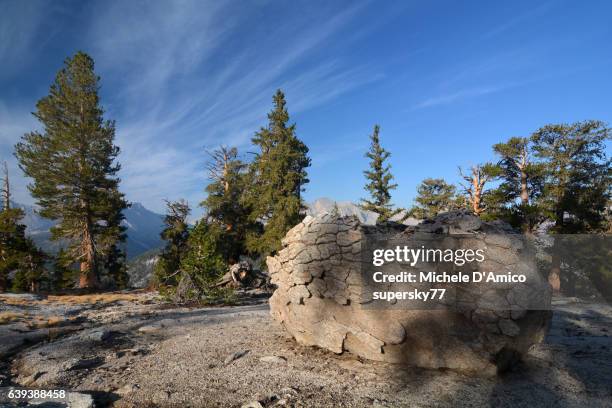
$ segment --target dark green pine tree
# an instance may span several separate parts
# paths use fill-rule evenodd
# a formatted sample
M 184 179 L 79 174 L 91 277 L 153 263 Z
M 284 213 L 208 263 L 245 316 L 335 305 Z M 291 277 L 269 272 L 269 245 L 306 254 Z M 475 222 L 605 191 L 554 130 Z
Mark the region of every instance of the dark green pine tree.
M 124 204 L 123 195 L 116 191 L 115 194 L 108 197 L 110 201 L 107 205 L 110 214 L 107 220 L 105 228 L 100 237 L 98 245 L 104 271 L 113 286 L 122 289 L 127 288 L 129 277 L 127 273 L 127 255 L 125 249 L 125 242 L 127 238 L 127 228 L 123 223 L 125 217 L 123 212 L 124 208 Z
M 107 220 L 113 216 L 118 207 L 125 208 L 127 204 L 118 190 L 119 180 L 116 175 L 120 168 L 116 160 L 120 149 L 114 144 L 115 123 L 104 119 L 99 100 L 99 78 L 94 71 L 94 61 L 85 53 L 79 52 L 71 58 L 66 59 L 64 67 L 58 72 L 48 95 L 39 100 L 34 115 L 43 125 L 43 132 L 33 132 L 25 135 L 16 147 L 16 156 L 24 173 L 34 181 L 28 188 L 37 201 L 42 217 L 60 221 L 52 230 L 52 239 L 65 239 L 70 242 L 69 253 L 72 259 L 80 264 L 79 287 L 95 287 L 98 283 L 98 267 L 99 261 L 98 242 L 101 237 L 107 237 L 109 227 Z
M 415 199 L 416 205 L 410 211 L 410 215 L 420 219 L 436 217 L 440 213 L 450 211 L 458 208 L 456 197 L 456 190 L 455 186 L 449 184 L 443 179 L 438 179 L 428 178 L 423 180 L 417 189 L 418 196 Z
M 19 259 L 16 272 L 12 282 L 12 290 L 18 292 L 22 292 L 26 291 L 35 293 L 39 291 L 41 284 L 48 283 L 48 274 L 45 268 L 46 254 L 37 248 L 33 241 L 26 238 Z
M 60 248 L 60 249 L 53 259 L 53 279 L 52 286 L 55 291 L 61 291 L 65 289 L 70 289 L 74 288 L 78 280 L 78 271 L 73 267 L 74 265 L 64 248 Z
M 384 164 L 391 154 L 381 146 L 379 136 L 380 127 L 376 124 L 370 137 L 371 141 L 370 150 L 366 153 L 366 157 L 370 159 L 370 169 L 363 171 L 368 182 L 364 188 L 370 195 L 370 199 L 362 199 L 360 205 L 362 209 L 374 212 L 378 215 L 377 222 L 384 222 L 403 211 L 400 209 L 394 209 L 391 203 L 391 191 L 397 187 L 397 184 L 391 184 L 393 177 L 390 171 L 391 166 Z
M 10 288 L 17 291 L 38 291 L 41 281 L 47 276 L 44 268 L 45 254 L 37 248 L 33 241 L 25 236 L 26 227 L 20 222 L 25 215 L 20 208 L 11 208 L 10 184 L 7 165 L 5 161 L 1 193 L 2 200 L 0 210 L 0 293 Z M 9 274 L 13 274 L 13 280 L 9 282 Z
M 543 185 L 543 165 L 533 160 L 530 140 L 528 138 L 512 137 L 507 142 L 495 144 L 493 149 L 500 159 L 496 166 L 498 170 L 497 178 L 502 181 L 497 188 L 491 191 L 490 208 L 496 217 L 505 219 L 515 226 L 527 232 L 532 230 L 542 219 L 539 214 L 539 209 L 537 205 L 537 199 L 541 196 Z
M 219 223 L 210 223 L 205 219 L 201 219 L 191 231 L 187 243 L 188 249 L 181 261 L 181 270 L 185 276 L 180 277 L 184 280 L 187 275 L 189 277 L 189 281 L 193 283 L 198 292 L 194 297 L 198 297 L 205 293 L 227 270 L 227 264 L 222 256 L 223 248 L 219 246 L 223 243 L 222 237 L 225 231 Z
M 238 157 L 238 152 L 236 148 L 228 148 L 223 146 L 209 153 L 210 160 L 207 166 L 208 175 L 210 182 L 206 188 L 207 198 L 200 204 L 206 211 L 207 223 L 214 223 L 220 226 L 221 231 L 218 237 L 219 241 L 218 248 L 225 262 L 231 264 L 238 262 L 240 254 L 245 254 L 246 248 L 246 237 L 248 232 L 256 228 L 256 224 L 249 220 L 251 209 L 242 197 L 247 185 L 246 165 Z
M 188 249 L 189 227 L 187 219 L 190 213 L 189 205 L 183 199 L 175 202 L 166 201 L 167 211 L 164 221 L 165 227 L 161 233 L 161 238 L 166 241 L 166 245 L 159 257 L 155 270 L 155 281 L 160 286 L 176 286 L 181 275 L 179 275 L 181 262 Z
M 268 115 L 269 123 L 267 127 L 260 129 L 252 139 L 253 144 L 260 149 L 249 167 L 249 188 L 244 197 L 246 205 L 251 208 L 250 221 L 266 224 L 263 233 L 249 232 L 247 239 L 247 248 L 251 251 L 266 255 L 272 253 L 281 247 L 281 240 L 290 229 L 301 221 L 304 206 L 301 195 L 308 180 L 306 169 L 310 166 L 309 149 L 295 134 L 295 124 L 288 125 L 289 117 L 283 92 L 279 89 L 273 97 L 274 108 Z
M 540 205 L 545 216 L 555 222 L 552 232 L 559 234 L 588 233 L 604 231 L 607 227 L 606 216 L 606 207 L 610 200 L 612 181 L 612 163 L 606 154 L 606 143 L 610 138 L 610 130 L 603 122 L 592 120 L 570 124 L 555 124 L 545 126 L 535 132 L 531 138 L 536 156 L 540 159 L 544 168 L 544 185 Z M 561 288 L 561 267 L 564 255 L 573 255 L 553 247 L 552 262 L 548 280 L 557 293 Z M 554 246 L 558 244 L 556 238 Z
M 22 209 L 16 208 L 4 207 L 0 213 L 0 293 L 10 288 L 9 275 L 18 269 L 26 247 L 25 226 L 20 223 L 24 215 Z
M 126 252 L 120 245 L 114 244 L 110 246 L 105 257 L 105 262 L 104 266 L 108 276 L 112 281 L 114 286 L 119 289 L 124 289 L 128 287 L 129 283 L 129 276 L 127 272 Z

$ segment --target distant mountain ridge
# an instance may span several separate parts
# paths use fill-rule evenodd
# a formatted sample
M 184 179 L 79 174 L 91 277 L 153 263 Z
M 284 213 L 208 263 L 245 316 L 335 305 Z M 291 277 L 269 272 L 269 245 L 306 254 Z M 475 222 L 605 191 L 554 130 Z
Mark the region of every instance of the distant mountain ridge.
M 140 203 L 132 203 L 131 207 L 127 208 L 124 212 L 125 217 L 124 224 L 127 228 L 127 253 L 129 259 L 136 257 L 148 251 L 161 247 L 163 243 L 159 234 L 163 228 L 163 220 L 164 216 L 151 211 L 147 209 Z M 58 222 L 41 217 L 33 206 L 16 203 L 12 203 L 13 207 L 20 208 L 24 211 L 25 215 L 23 222 L 26 227 L 26 234 L 42 249 L 49 252 L 57 252 L 62 245 L 62 241 L 52 241 L 49 229 Z
M 340 201 L 336 202 L 328 198 L 320 198 L 312 202 L 306 204 L 307 209 L 306 211 L 307 215 L 315 216 L 321 214 L 332 212 L 335 202 L 338 207 L 338 211 L 341 216 L 355 216 L 359 219 L 361 223 L 371 225 L 375 224 L 377 216 L 375 213 L 361 209 L 358 205 L 349 201 Z M 132 258 L 128 264 L 128 273 L 130 277 L 130 285 L 133 287 L 146 287 L 150 282 L 153 275 L 154 268 L 158 260 L 159 250 L 151 250 L 136 257 Z M 419 221 L 413 218 L 408 218 L 404 223 L 411 225 L 416 225 Z M 400 216 L 395 218 L 401 218 L 401 214 Z
M 307 214 L 313 216 L 324 213 L 332 212 L 335 203 L 338 208 L 339 215 L 344 216 L 356 216 L 362 224 L 370 225 L 374 225 L 378 216 L 375 212 L 364 210 L 355 203 L 348 201 L 335 201 L 328 198 L 320 198 L 308 204 L 307 205 Z M 402 222 L 407 225 L 417 225 L 420 221 L 414 218 L 410 217 Z M 398 221 L 405 214 L 402 212 L 391 220 Z

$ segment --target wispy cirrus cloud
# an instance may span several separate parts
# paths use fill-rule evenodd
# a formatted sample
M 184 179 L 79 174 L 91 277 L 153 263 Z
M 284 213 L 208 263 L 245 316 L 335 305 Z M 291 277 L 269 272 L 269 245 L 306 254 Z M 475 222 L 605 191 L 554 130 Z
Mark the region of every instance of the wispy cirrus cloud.
M 14 145 L 19 139 L 24 134 L 38 128 L 35 118 L 26 110 L 17 108 L 8 104 L 0 99 L 0 163 L 6 161 L 8 165 L 11 184 L 11 192 L 15 201 L 30 203 L 31 199 L 26 187 L 27 180 L 19 169 L 16 161 L 12 153 Z
M 2 61 L 3 66 L 0 72 L 0 76 L 14 75 L 24 63 L 32 58 L 31 51 L 45 13 L 46 5 L 43 3 L 35 1 L 26 2 L 12 1 L 5 1 L 0 3 L 0 61 Z
M 278 21 L 271 17 L 266 22 L 266 2 L 261 5 L 219 1 L 211 2 L 182 1 L 145 3 L 115 2 L 96 11 L 96 18 L 89 35 L 94 56 L 110 87 L 118 90 L 107 105 L 109 116 L 117 118 L 118 142 L 122 149 L 121 154 L 123 187 L 133 201 L 141 201 L 153 209 L 162 210 L 162 199 L 186 198 L 193 203 L 200 201 L 206 180 L 204 172 L 204 148 L 223 144 L 236 145 L 245 149 L 251 136 L 266 120 L 274 90 L 281 87 L 287 95 L 290 113 L 296 113 L 324 103 L 344 93 L 382 77 L 373 67 L 347 65 L 337 55 L 325 52 L 326 41 L 346 27 L 362 9 L 363 3 L 337 10 L 323 10 Z M 261 24 L 253 24 L 253 15 L 263 15 Z M 316 64 L 309 62 L 308 57 L 314 54 L 318 56 Z
M 412 109 L 420 109 L 446 105 L 502 92 L 534 81 L 535 77 L 530 71 L 538 60 L 537 53 L 528 45 L 497 52 L 483 57 L 456 62 L 439 71 L 436 77 L 432 78 L 432 86 L 429 91 L 430 95 L 413 104 Z M 520 80 L 516 79 L 520 74 L 525 78 Z
M 542 14 L 551 9 L 553 2 L 548 2 L 546 3 L 540 4 L 533 8 L 523 13 L 517 15 L 501 23 L 496 25 L 496 27 L 491 30 L 486 32 L 482 35 L 481 39 L 489 39 L 497 36 L 505 32 L 511 31 L 512 29 L 521 24 L 523 24 L 536 17 Z
M 413 108 L 416 109 L 425 108 L 448 104 L 467 99 L 486 95 L 502 91 L 514 86 L 512 85 L 503 85 L 501 86 L 496 86 L 480 87 L 469 89 L 465 89 L 450 93 L 428 98 L 416 104 Z

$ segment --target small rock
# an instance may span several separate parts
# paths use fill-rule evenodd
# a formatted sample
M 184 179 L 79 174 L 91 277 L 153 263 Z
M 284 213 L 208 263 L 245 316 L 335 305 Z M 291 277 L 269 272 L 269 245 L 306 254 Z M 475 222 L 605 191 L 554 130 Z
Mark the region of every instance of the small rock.
M 158 322 L 158 324 L 163 328 L 165 328 L 175 326 L 176 324 L 181 322 L 181 320 L 179 319 L 163 319 Z
M 264 408 L 264 406 L 258 401 L 250 401 L 252 402 L 248 402 L 242 405 L 241 408 Z
M 247 350 L 243 350 L 245 351 L 238 351 L 230 355 L 224 360 L 224 364 L 227 365 L 240 358 L 244 356 L 250 351 Z
M 125 395 L 135 391 L 139 389 L 139 388 L 138 384 L 127 384 L 122 387 L 116 390 L 116 393 L 120 395 Z
M 364 364 L 358 360 L 354 360 L 353 359 L 349 360 L 344 360 L 339 363 L 339 366 L 347 370 L 351 371 L 362 368 Z
M 270 363 L 283 364 L 287 362 L 286 358 L 281 356 L 269 355 L 271 356 L 265 356 L 260 358 L 259 360 L 263 362 Z
M 30 386 L 35 384 L 36 380 L 38 380 L 41 376 L 45 374 L 45 372 L 37 371 L 25 378 L 21 381 L 22 385 L 26 386 Z
M 83 333 L 80 336 L 81 339 L 89 341 L 95 341 L 99 342 L 108 340 L 112 335 L 110 331 L 102 329 L 97 329 L 95 330 Z
M 70 392 L 68 395 L 68 406 L 72 408 L 94 408 L 94 401 L 92 396 L 88 394 L 83 393 Z
M 298 391 L 296 388 L 290 387 L 286 387 L 282 389 L 281 390 L 281 395 L 282 393 L 284 397 L 294 397 L 298 395 Z
M 161 325 L 157 324 L 152 324 L 150 325 L 146 325 L 142 326 L 139 328 L 137 330 L 142 333 L 149 333 L 159 331 L 162 327 Z
M 147 353 L 147 349 L 140 347 L 137 347 L 127 350 L 128 353 L 133 356 L 146 354 Z
M 92 358 L 79 359 L 68 369 L 73 370 L 87 369 L 95 367 L 99 365 L 104 361 L 101 357 L 94 357 Z
M 55 403 L 51 402 L 47 399 L 41 399 L 37 398 L 28 400 L 28 406 L 60 407 L 66 406 L 72 408 L 94 408 L 94 404 L 93 397 L 88 394 L 76 392 L 68 392 L 66 396 L 66 401 L 67 405 L 64 405 L 64 403 Z

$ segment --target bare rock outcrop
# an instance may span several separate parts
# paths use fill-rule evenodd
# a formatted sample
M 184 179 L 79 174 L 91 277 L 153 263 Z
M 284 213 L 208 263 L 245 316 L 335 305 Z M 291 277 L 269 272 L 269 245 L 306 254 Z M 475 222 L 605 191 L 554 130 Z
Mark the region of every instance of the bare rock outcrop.
M 268 257 L 267 263 L 272 282 L 278 286 L 270 301 L 272 315 L 301 344 L 323 347 L 336 353 L 349 352 L 368 359 L 429 368 L 448 368 L 485 375 L 492 375 L 509 367 L 534 344 L 542 340 L 550 318 L 550 290 L 546 281 L 539 276 L 529 244 L 520 234 L 516 234 L 505 224 L 497 222 L 488 223 L 466 213 L 458 212 L 444 214 L 413 227 L 391 223 L 375 226 L 362 225 L 355 217 L 335 217 L 329 214 L 306 218 L 289 232 L 283 240 L 283 249 L 274 257 Z M 487 258 L 478 265 L 479 270 L 525 274 L 525 283 L 434 283 L 428 287 L 446 287 L 449 293 L 444 300 L 429 303 L 430 307 L 407 307 L 401 302 L 383 302 L 371 300 L 370 273 L 365 255 L 372 242 L 393 242 L 397 241 L 417 247 L 441 247 L 484 249 Z M 449 266 L 442 263 L 430 263 L 427 270 L 441 271 Z M 470 269 L 452 267 L 449 273 Z

